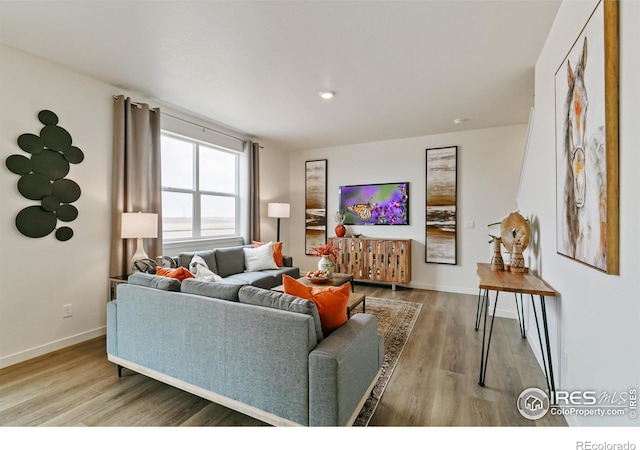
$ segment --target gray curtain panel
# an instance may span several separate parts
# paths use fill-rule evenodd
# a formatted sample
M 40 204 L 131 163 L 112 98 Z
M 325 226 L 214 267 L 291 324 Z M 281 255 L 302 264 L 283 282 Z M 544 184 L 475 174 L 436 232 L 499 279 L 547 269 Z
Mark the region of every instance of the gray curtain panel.
M 123 212 L 158 213 L 158 239 L 145 239 L 145 250 L 151 258 L 162 255 L 162 227 L 161 154 L 160 147 L 161 121 L 159 108 L 152 109 L 146 104 L 132 102 L 130 97 L 114 96 L 114 110 L 112 194 L 110 277 L 131 273 L 131 260 L 136 248 L 136 239 L 121 239 L 121 216 Z
M 246 155 L 248 163 L 248 199 L 247 206 L 248 210 L 247 219 L 247 226 L 245 232 L 245 242 L 249 244 L 253 241 L 260 241 L 260 195 L 259 188 L 260 184 L 259 175 L 259 151 L 260 147 L 258 142 L 244 141 L 244 151 Z

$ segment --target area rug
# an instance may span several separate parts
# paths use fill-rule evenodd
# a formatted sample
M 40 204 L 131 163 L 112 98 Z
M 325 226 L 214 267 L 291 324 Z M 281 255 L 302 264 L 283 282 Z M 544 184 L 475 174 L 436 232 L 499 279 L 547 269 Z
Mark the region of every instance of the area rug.
M 386 387 L 390 379 L 420 312 L 422 305 L 418 303 L 391 299 L 371 297 L 366 296 L 366 313 L 375 315 L 378 319 L 378 330 L 384 339 L 384 359 L 381 374 L 378 380 L 355 421 L 353 426 L 367 426 L 376 409 Z

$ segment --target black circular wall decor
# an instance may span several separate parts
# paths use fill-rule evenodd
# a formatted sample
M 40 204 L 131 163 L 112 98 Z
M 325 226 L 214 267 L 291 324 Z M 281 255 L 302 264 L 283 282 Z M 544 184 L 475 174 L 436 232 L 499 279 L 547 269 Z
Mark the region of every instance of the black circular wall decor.
M 20 193 L 24 197 L 31 200 L 40 200 L 49 195 L 53 192 L 53 187 L 48 178 L 42 175 L 33 173 L 29 173 L 22 176 L 18 181 L 17 186 Z
M 60 206 L 60 202 L 58 198 L 53 195 L 49 195 L 51 196 L 47 196 L 42 199 L 41 204 L 42 208 L 46 210 L 47 211 L 55 212 Z M 58 211 L 58 216 L 60 219 L 60 215 Z
M 71 203 L 75 201 L 80 197 L 81 193 L 80 187 L 74 181 L 67 179 L 58 179 L 53 184 L 53 194 L 60 199 L 61 202 L 67 203 Z
M 33 169 L 32 163 L 30 159 L 22 155 L 11 155 L 6 159 L 6 164 L 10 171 L 16 174 L 20 175 L 24 175 L 30 173 Z
M 62 227 L 57 229 L 55 234 L 56 238 L 60 241 L 66 241 L 70 239 L 73 235 L 73 230 L 69 227 L 63 226 L 65 227 Z
M 68 131 L 58 125 L 59 117 L 50 110 L 43 110 L 38 113 L 38 120 L 44 125 L 39 134 L 24 133 L 17 138 L 18 147 L 31 156 L 15 155 L 8 156 L 5 163 L 10 171 L 20 176 L 17 185 L 18 190 L 25 199 L 40 201 L 39 205 L 27 206 L 18 213 L 15 220 L 18 231 L 27 237 L 36 238 L 47 236 L 55 230 L 55 237 L 60 241 L 67 241 L 73 237 L 74 231 L 66 225 L 56 229 L 58 221 L 70 222 L 76 219 L 79 213 L 77 208 L 71 204 L 81 197 L 81 190 L 78 184 L 72 180 L 65 178 L 70 170 L 70 164 L 80 164 L 84 159 L 84 154 L 80 148 L 72 145 L 73 140 Z
M 29 133 L 19 136 L 17 141 L 20 148 L 26 152 L 36 154 L 42 151 L 45 147 L 44 143 L 40 137 Z
M 61 153 L 47 149 L 37 154 L 34 154 L 31 158 L 34 173 L 46 176 L 50 180 L 56 180 L 64 178 L 69 173 L 70 167 L 69 163 Z
M 66 222 L 70 222 L 76 219 L 78 215 L 78 210 L 73 205 L 66 204 L 59 206 L 56 211 L 57 216 L 59 220 Z
M 56 114 L 52 112 L 47 110 L 44 110 L 39 112 L 38 117 L 39 121 L 44 125 L 57 125 L 59 119 L 58 118 Z
M 26 236 L 34 238 L 38 238 L 43 237 L 49 234 L 55 229 L 57 220 L 55 213 L 47 211 L 39 206 L 29 206 L 20 211 L 16 217 L 16 225 L 19 231 Z

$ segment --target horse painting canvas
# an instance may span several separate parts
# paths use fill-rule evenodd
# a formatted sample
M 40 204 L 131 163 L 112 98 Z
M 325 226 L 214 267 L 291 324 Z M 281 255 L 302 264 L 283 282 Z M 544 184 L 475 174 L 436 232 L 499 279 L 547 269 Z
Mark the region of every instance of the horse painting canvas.
M 559 253 L 603 271 L 610 272 L 612 268 L 609 251 L 617 252 L 617 241 L 612 241 L 611 224 L 617 225 L 617 206 L 612 207 L 612 196 L 618 193 L 611 192 L 612 180 L 607 179 L 618 174 L 611 171 L 611 164 L 617 161 L 607 149 L 607 123 L 608 117 L 606 103 L 604 18 L 602 4 L 596 9 L 555 75 L 556 107 L 556 167 L 557 249 Z

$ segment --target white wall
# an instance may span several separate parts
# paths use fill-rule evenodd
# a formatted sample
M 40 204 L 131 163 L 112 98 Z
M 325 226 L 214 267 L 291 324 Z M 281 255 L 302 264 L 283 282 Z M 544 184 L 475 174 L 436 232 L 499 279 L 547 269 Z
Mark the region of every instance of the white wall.
M 289 190 L 289 165 L 290 151 L 282 150 L 275 145 L 267 141 L 259 140 L 262 147 L 260 150 L 260 174 L 261 180 L 260 193 L 261 201 L 260 205 L 261 211 L 261 240 L 265 242 L 272 241 L 276 241 L 277 233 L 277 219 L 267 217 L 267 204 L 273 202 L 282 202 L 287 203 L 290 201 Z M 288 219 L 281 219 L 280 230 L 280 237 L 283 242 L 283 252 L 286 256 L 291 254 L 291 248 L 289 239 L 285 238 L 289 235 L 290 224 Z
M 0 367 L 99 335 L 104 333 L 106 300 L 108 287 L 110 170 L 112 106 L 113 90 L 106 85 L 6 47 L 0 45 L 0 95 L 3 105 L 0 111 L 0 157 L 2 164 L 0 171 L 0 196 L 3 205 L 0 229 L 3 281 L 0 288 Z M 81 164 L 72 165 L 67 178 L 77 181 L 83 194 L 74 204 L 79 212 L 78 218 L 68 224 L 74 231 L 73 238 L 65 242 L 57 241 L 53 234 L 37 239 L 25 237 L 15 227 L 15 217 L 22 208 L 36 203 L 21 196 L 17 189 L 18 176 L 7 170 L 4 161 L 12 154 L 28 155 L 17 146 L 16 139 L 22 133 L 38 134 L 43 125 L 38 121 L 37 113 L 47 108 L 59 116 L 59 125 L 70 133 L 74 144 L 84 152 L 85 158 Z M 62 319 L 62 305 L 73 303 L 73 317 Z
M 392 237 L 412 239 L 412 276 L 411 287 L 477 295 L 476 262 L 490 262 L 491 253 L 487 225 L 502 218 L 516 207 L 515 199 L 527 126 L 521 125 L 418 137 L 296 152 L 291 155 L 291 190 L 292 214 L 289 237 L 296 261 L 304 271 L 313 268 L 318 259 L 304 254 L 304 169 L 306 160 L 328 159 L 328 236 L 335 236 L 333 215 L 338 208 L 338 188 L 342 185 L 388 182 L 410 182 L 410 226 L 348 226 L 348 233 L 359 233 L 372 237 Z M 450 146 L 458 145 L 458 260 L 456 265 L 425 263 L 425 209 L 426 149 Z M 498 314 L 515 318 L 515 310 L 509 301 L 503 303 Z M 465 229 L 465 222 L 474 222 L 474 229 Z
M 640 341 L 640 273 L 638 259 L 640 240 L 638 236 L 640 185 L 637 173 L 640 166 L 640 139 L 638 131 L 640 88 L 640 32 L 640 2 L 624 0 L 620 2 L 620 120 L 619 145 L 620 165 L 619 202 L 620 220 L 620 275 L 607 275 L 556 253 L 555 173 L 554 74 L 596 5 L 597 1 L 563 2 L 536 66 L 535 120 L 519 204 L 523 212 L 532 219 L 538 235 L 536 251 L 531 253 L 530 265 L 560 294 L 556 299 L 548 299 L 555 369 L 562 390 L 592 390 L 611 393 L 640 388 L 640 353 L 637 346 Z M 631 420 L 629 416 L 599 418 L 601 417 L 566 416 L 569 423 L 575 425 L 595 425 L 638 426 L 638 420 Z M 537 339 L 529 339 L 538 355 Z M 535 324 L 529 323 L 531 333 Z
M 108 265 L 109 253 L 113 95 L 124 94 L 187 119 L 195 118 L 135 94 L 130 93 L 5 46 L 0 45 L 0 96 L 2 100 L 0 111 L 0 201 L 3 207 L 0 222 L 0 244 L 3 279 L 0 285 L 0 368 L 94 337 L 105 334 L 105 310 L 108 297 Z M 7 170 L 4 161 L 12 154 L 26 155 L 15 142 L 22 133 L 38 134 L 43 125 L 38 121 L 37 113 L 47 108 L 58 115 L 60 125 L 71 134 L 74 144 L 83 150 L 86 159 L 80 164 L 72 165 L 68 177 L 77 182 L 83 193 L 75 204 L 79 211 L 79 217 L 68 225 L 75 231 L 72 240 L 60 242 L 52 235 L 37 239 L 29 238 L 19 233 L 15 226 L 15 217 L 22 208 L 35 203 L 22 197 L 17 190 L 18 176 Z M 261 157 L 261 177 L 263 238 L 275 240 L 275 224 L 266 218 L 266 203 L 274 199 L 288 201 L 288 152 L 264 142 Z M 73 317 L 62 319 L 62 305 L 73 304 Z M 205 123 L 215 129 L 219 124 Z

